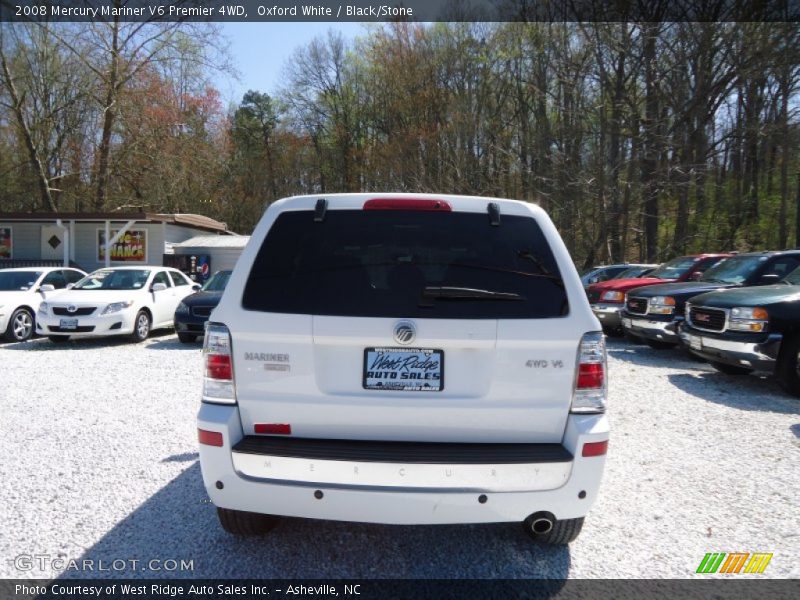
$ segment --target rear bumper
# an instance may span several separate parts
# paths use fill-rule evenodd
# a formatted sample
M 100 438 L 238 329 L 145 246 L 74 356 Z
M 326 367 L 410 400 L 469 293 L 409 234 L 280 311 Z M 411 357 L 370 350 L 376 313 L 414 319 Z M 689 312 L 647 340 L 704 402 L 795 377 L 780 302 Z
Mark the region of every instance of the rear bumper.
M 452 455 L 448 463 L 433 455 L 423 459 L 409 455 L 404 461 L 396 457 L 390 463 L 385 456 L 360 454 L 345 455 L 323 449 L 322 454 L 253 447 L 252 438 L 244 438 L 237 407 L 203 404 L 198 417 L 198 428 L 223 433 L 223 447 L 200 445 L 200 461 L 205 487 L 213 503 L 219 507 L 259 513 L 309 518 L 394 524 L 434 524 L 520 521 L 536 511 L 550 511 L 558 519 L 582 517 L 587 513 L 597 494 L 606 456 L 581 457 L 583 443 L 608 440 L 608 419 L 603 415 L 570 415 L 563 444 L 523 445 L 535 449 L 530 455 L 496 455 L 502 463 L 487 462 L 491 457 L 469 459 L 467 455 Z M 486 495 L 486 502 L 478 501 L 481 495 Z M 319 500 L 315 495 L 318 490 L 323 493 Z
M 782 340 L 782 335 L 778 333 L 768 334 L 765 339 L 757 342 L 727 339 L 692 328 L 685 324 L 680 329 L 680 341 L 690 352 L 707 360 L 750 369 L 754 371 L 772 374 L 775 370 Z
M 621 314 L 622 325 L 625 330 L 633 335 L 653 340 L 676 344 L 680 343 L 680 338 L 678 332 L 678 328 L 683 319 L 681 318 L 668 321 L 664 321 L 649 319 L 644 316 L 636 315 L 623 311 Z
M 621 312 L 623 308 L 623 304 L 605 303 L 597 303 L 595 304 L 591 304 L 591 309 L 600 322 L 603 327 L 615 329 L 621 327 Z

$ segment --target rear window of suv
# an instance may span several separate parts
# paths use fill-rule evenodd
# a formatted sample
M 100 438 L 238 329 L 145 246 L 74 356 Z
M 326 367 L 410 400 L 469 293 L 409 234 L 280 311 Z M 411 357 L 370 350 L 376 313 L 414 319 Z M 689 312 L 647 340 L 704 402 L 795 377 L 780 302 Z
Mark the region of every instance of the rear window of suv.
M 456 212 L 329 210 L 322 222 L 315 222 L 312 211 L 286 211 L 277 218 L 258 252 L 245 287 L 242 303 L 244 309 L 267 312 L 337 316 L 479 319 L 504 318 L 552 318 L 568 314 L 567 296 L 556 261 L 536 220 L 530 217 L 503 215 L 499 226 L 491 226 L 487 214 Z

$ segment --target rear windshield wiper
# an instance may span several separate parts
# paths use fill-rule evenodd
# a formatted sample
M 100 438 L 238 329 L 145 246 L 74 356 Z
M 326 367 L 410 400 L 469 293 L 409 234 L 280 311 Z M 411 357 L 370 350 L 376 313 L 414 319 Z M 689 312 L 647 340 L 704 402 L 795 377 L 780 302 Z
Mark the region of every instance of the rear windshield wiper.
M 422 292 L 422 299 L 430 301 L 438 299 L 449 300 L 482 300 L 505 301 L 522 301 L 526 299 L 520 294 L 507 292 L 500 292 L 482 289 L 448 286 L 426 286 Z M 422 303 L 419 306 L 433 306 L 432 302 Z

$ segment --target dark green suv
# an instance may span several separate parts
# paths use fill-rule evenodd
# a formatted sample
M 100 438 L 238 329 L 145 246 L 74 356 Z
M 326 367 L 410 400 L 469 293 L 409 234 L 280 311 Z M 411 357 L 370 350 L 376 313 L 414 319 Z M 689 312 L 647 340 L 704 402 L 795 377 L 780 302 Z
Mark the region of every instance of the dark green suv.
M 743 374 L 753 372 L 764 372 L 776 375 L 784 388 L 793 395 L 800 396 L 799 356 L 800 352 L 800 269 L 796 269 L 775 285 L 725 290 L 695 296 L 686 306 L 686 319 L 680 329 L 680 339 L 690 352 L 707 360 L 719 371 L 730 374 Z

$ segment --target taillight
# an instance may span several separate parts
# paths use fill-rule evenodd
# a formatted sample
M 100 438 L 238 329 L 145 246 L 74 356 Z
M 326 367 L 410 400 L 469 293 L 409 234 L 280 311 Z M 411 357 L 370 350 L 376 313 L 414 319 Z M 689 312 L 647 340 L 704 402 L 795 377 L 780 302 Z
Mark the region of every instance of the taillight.
M 230 333 L 226 326 L 219 324 L 209 324 L 206 330 L 203 349 L 204 363 L 203 401 L 212 403 L 235 404 L 236 400 L 233 375 Z
M 605 368 L 603 364 L 599 363 L 591 363 L 587 364 L 579 364 L 578 371 L 577 390 L 602 388 L 604 384 L 604 374 Z
M 229 355 L 206 355 L 206 377 L 218 380 L 232 380 L 231 360 Z
M 601 332 L 585 333 L 580 342 L 576 364 L 575 383 L 571 408 L 572 413 L 601 413 L 605 411 L 607 385 L 605 375 L 607 368 L 606 352 L 604 336 Z
M 200 444 L 212 446 L 217 447 L 223 447 L 223 434 L 220 432 L 198 429 L 198 440 Z
M 582 450 L 582 456 L 584 457 L 601 456 L 607 453 L 608 444 L 608 440 L 598 442 L 592 442 L 584 443 Z
M 452 208 L 449 202 L 431 199 L 398 198 L 394 199 L 390 198 L 377 198 L 366 201 L 363 206 L 363 210 L 399 210 L 451 212 Z

